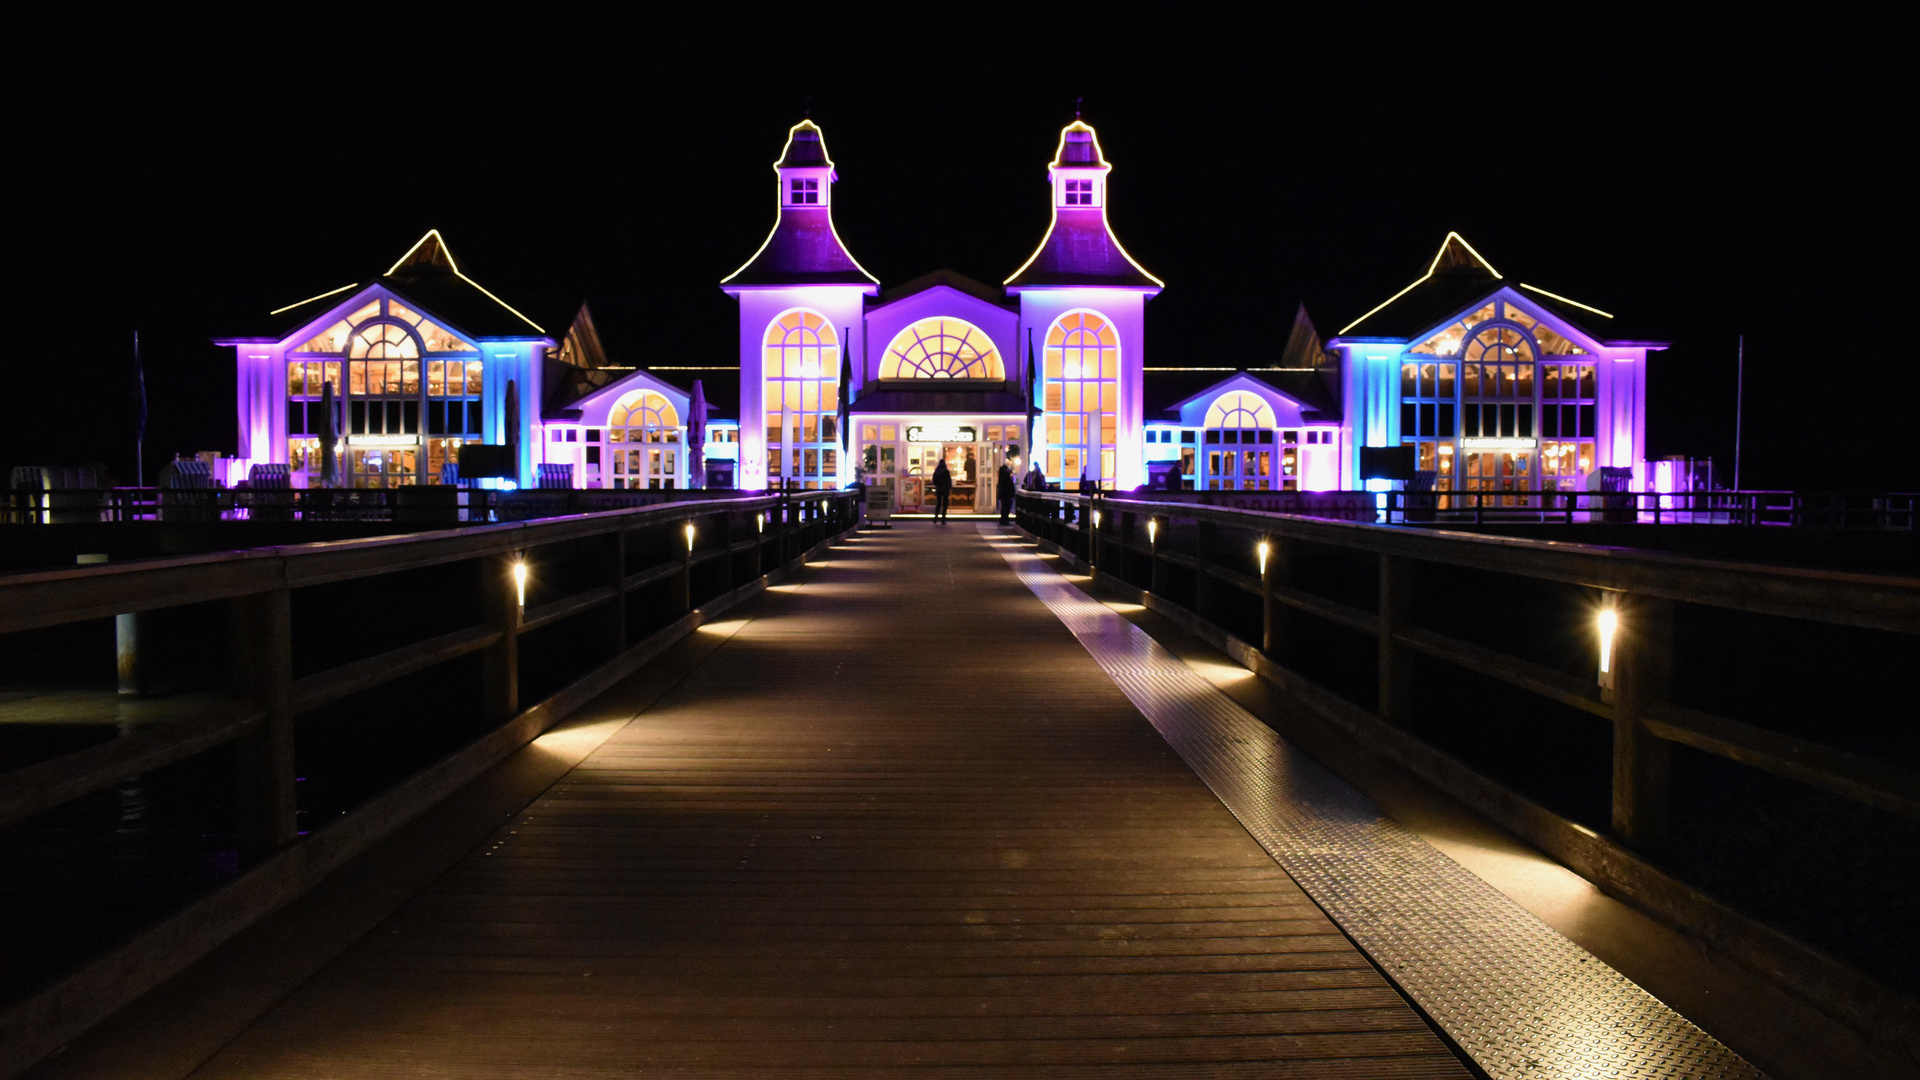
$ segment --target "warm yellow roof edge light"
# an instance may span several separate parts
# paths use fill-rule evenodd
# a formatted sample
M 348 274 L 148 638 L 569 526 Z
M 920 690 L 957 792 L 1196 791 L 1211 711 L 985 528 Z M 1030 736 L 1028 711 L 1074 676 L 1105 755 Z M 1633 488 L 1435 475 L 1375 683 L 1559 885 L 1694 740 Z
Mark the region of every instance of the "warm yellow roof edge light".
M 543 335 L 547 333 L 542 327 L 459 270 L 457 263 L 437 229 L 430 229 L 381 276 L 389 276 L 406 263 L 412 254 L 430 238 L 438 240 L 442 251 L 455 275 L 516 316 Z
M 1519 283 L 1520 287 L 1553 299 L 1566 303 L 1609 319 L 1614 318 L 1612 314 L 1549 291 L 1523 283 Z
M 1458 240 L 1469 253 L 1497 279 L 1504 279 L 1502 275 L 1461 236 L 1455 231 L 1450 231 L 1436 253 L 1425 274 L 1352 322 L 1337 332 L 1336 336 L 1344 334 L 1430 278 L 1437 268 L 1441 258 L 1452 241 Z
M 348 285 L 343 286 L 269 312 L 269 315 L 276 315 L 305 305 L 324 298 L 355 288 L 357 283 L 352 283 Z
M 755 262 L 777 233 L 783 220 L 786 204 L 783 191 L 774 226 L 757 250 L 740 266 L 721 280 L 720 285 L 726 285 Z M 825 168 L 835 169 L 825 145 L 824 132 L 807 118 L 791 127 L 780 157 L 773 165 L 778 176 L 780 167 L 778 161 L 784 160 L 795 133 L 803 126 L 810 127 L 818 133 L 822 156 L 826 161 Z M 875 285 L 879 284 L 878 279 L 864 268 L 852 254 L 838 235 L 836 226 L 833 221 L 830 201 L 827 206 L 829 227 L 839 248 L 854 266 Z

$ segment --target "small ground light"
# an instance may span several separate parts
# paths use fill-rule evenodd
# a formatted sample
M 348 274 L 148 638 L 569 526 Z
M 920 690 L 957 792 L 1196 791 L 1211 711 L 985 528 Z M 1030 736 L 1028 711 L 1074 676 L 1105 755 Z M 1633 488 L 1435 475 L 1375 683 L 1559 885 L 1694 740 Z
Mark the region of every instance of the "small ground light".
M 526 585 L 528 577 L 528 569 L 527 564 L 521 561 L 516 561 L 512 567 L 512 574 L 516 586 L 518 607 L 524 608 L 525 602 Z
M 686 539 L 687 547 L 690 553 L 694 549 L 695 529 L 695 525 L 690 521 L 684 525 L 684 532 Z
M 1601 609 L 1597 616 L 1597 626 L 1599 638 L 1599 681 L 1601 686 L 1611 689 L 1614 684 L 1613 658 L 1615 637 L 1618 627 L 1618 619 L 1616 611 L 1612 607 Z
M 1266 574 L 1267 566 L 1270 550 L 1270 546 L 1269 542 L 1265 540 L 1261 540 L 1257 545 L 1257 550 L 1260 574 L 1264 576 Z

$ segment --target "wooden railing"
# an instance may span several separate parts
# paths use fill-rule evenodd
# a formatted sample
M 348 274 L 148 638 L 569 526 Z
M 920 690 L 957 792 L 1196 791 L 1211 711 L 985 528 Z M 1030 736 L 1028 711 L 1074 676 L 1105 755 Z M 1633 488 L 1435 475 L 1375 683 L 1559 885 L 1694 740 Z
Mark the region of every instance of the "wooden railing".
M 1616 894 L 1725 947 L 1862 1026 L 1893 1024 L 1914 1040 L 1920 1015 L 1910 1000 L 1732 911 L 1660 867 L 1670 834 L 1670 749 L 1675 743 L 1821 789 L 1910 820 L 1920 819 L 1920 775 L 1892 764 L 1673 701 L 1675 603 L 1909 636 L 1920 634 L 1920 579 L 1722 562 L 1635 550 L 1551 541 L 1347 522 L 1138 498 L 1022 492 L 1017 506 L 1021 527 L 1107 585 L 1163 613 L 1288 690 L 1357 738 L 1407 766 Z M 1597 717 L 1612 726 L 1611 840 L 1535 803 L 1406 731 L 1419 691 L 1412 672 L 1415 656 L 1424 656 Z M 1617 625 L 1605 674 L 1599 669 L 1599 616 L 1590 630 L 1592 666 L 1581 675 L 1415 624 L 1409 607 L 1417 578 L 1436 565 L 1586 588 Z M 1305 632 L 1315 619 L 1373 639 L 1374 701 L 1343 698 L 1284 665 L 1288 635 Z M 1350 566 L 1373 565 L 1365 588 L 1332 589 L 1293 572 L 1305 547 L 1339 550 Z M 1259 606 L 1258 628 L 1223 629 L 1228 591 L 1244 594 Z M 1370 608 L 1349 601 L 1370 592 L 1376 600 Z
M 520 746 L 700 624 L 856 525 L 857 503 L 848 491 L 825 491 L 710 499 L 570 517 L 351 541 L 247 550 L 0 577 L 0 634 L 16 634 L 15 647 L 30 647 L 32 631 L 86 621 L 222 601 L 231 613 L 232 693 L 205 695 L 213 703 L 206 715 L 149 726 L 110 741 L 0 774 L 0 824 L 15 822 L 229 743 L 237 745 L 238 792 L 236 831 L 245 871 L 223 891 L 171 920 L 166 933 L 152 932 L 0 1015 L 1 1076 L 152 986 Z M 476 652 L 482 654 L 484 736 L 383 795 L 303 838 L 297 830 L 295 752 L 297 716 Z M 446 605 L 449 612 L 481 611 L 480 619 L 297 678 L 295 612 L 324 623 L 324 613 L 294 604 L 302 590 L 466 564 L 479 595 Z M 582 618 L 596 649 L 557 679 L 562 688 L 533 704 L 523 699 L 520 647 L 524 636 Z
M 1611 492 L 1544 490 L 1393 492 L 1378 493 L 1382 522 L 1420 524 L 1528 522 L 1573 524 L 1596 522 L 1668 524 L 1711 524 L 1747 527 L 1774 526 L 1910 531 L 1920 527 L 1920 495 L 1909 493 L 1803 493 L 1784 491 Z

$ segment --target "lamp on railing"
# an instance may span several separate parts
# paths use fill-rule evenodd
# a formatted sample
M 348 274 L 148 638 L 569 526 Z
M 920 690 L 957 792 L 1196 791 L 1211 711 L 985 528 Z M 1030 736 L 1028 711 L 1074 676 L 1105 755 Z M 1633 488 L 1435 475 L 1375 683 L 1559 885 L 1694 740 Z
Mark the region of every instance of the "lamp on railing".
M 525 604 L 526 586 L 529 570 L 525 561 L 517 560 L 512 564 L 512 575 L 516 585 L 517 605 L 524 610 Z
M 1270 544 L 1267 540 L 1263 539 L 1257 543 L 1257 553 L 1260 573 L 1264 578 L 1270 553 Z
M 1100 526 L 1101 520 L 1101 511 L 1097 509 L 1092 511 L 1092 524 L 1096 529 Z
M 1601 608 L 1596 619 L 1599 642 L 1598 661 L 1598 680 L 1601 687 L 1607 690 L 1614 689 L 1614 647 L 1618 624 L 1618 616 L 1615 608 L 1610 606 Z
M 1158 518 L 1150 517 L 1148 521 L 1149 543 L 1153 544 L 1157 542 L 1157 534 Z
M 688 520 L 683 527 L 687 548 L 689 552 L 693 552 L 695 537 L 695 526 L 692 520 Z

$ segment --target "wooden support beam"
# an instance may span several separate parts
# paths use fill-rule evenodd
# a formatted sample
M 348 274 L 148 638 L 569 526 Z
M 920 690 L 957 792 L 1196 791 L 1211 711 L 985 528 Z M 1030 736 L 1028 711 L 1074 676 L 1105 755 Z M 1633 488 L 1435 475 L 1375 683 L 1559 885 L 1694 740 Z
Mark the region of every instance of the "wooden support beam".
M 521 560 L 515 555 L 481 560 L 482 586 L 490 610 L 491 622 L 500 635 L 486 651 L 483 661 L 483 693 L 485 717 L 490 724 L 503 724 L 519 711 L 519 688 L 517 654 L 517 640 L 520 632 L 522 609 L 513 567 Z
M 1615 672 L 1614 733 L 1611 824 L 1614 834 L 1626 845 L 1647 855 L 1656 855 L 1666 847 L 1668 828 L 1671 744 L 1648 728 L 1647 717 L 1653 705 L 1670 697 L 1673 653 L 1672 601 L 1623 593 L 1616 601 L 1617 627 L 1612 649 Z
M 295 752 L 293 722 L 290 590 L 281 588 L 236 598 L 230 602 L 234 671 L 233 685 L 238 696 L 252 703 L 262 714 L 262 719 L 238 739 L 237 810 L 237 836 L 242 855 L 251 859 L 269 855 L 292 843 L 296 837 Z
M 1201 618 L 1212 621 L 1218 617 L 1218 605 L 1216 601 L 1217 586 L 1212 573 L 1217 561 L 1218 527 L 1214 521 L 1203 520 L 1196 523 L 1196 544 L 1193 570 L 1195 579 L 1194 610 Z
M 1395 631 L 1409 622 L 1413 581 L 1413 567 L 1411 561 L 1402 556 L 1382 554 L 1378 558 L 1377 654 L 1378 658 L 1377 713 L 1391 722 L 1402 723 L 1409 719 L 1415 695 L 1412 665 L 1413 653 L 1396 639 Z

